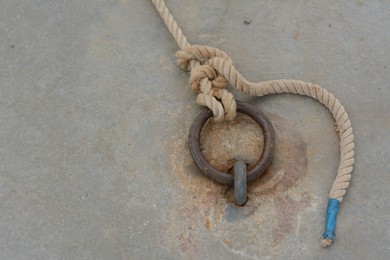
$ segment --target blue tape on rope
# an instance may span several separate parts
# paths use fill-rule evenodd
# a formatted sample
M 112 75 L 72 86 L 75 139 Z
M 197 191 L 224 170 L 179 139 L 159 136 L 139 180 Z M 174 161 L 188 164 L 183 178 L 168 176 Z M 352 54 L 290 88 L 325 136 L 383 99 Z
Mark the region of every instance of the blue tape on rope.
M 324 239 L 329 238 L 333 241 L 335 236 L 336 223 L 337 213 L 338 215 L 339 206 L 340 202 L 336 199 L 331 198 L 328 200 L 328 204 L 326 214 L 326 223 L 325 232 L 323 233 L 323 237 Z

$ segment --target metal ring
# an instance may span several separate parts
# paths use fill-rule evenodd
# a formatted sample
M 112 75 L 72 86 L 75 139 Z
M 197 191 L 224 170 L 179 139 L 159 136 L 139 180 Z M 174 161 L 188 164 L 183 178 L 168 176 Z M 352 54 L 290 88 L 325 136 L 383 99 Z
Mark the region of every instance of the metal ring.
M 247 172 L 247 181 L 250 182 L 256 180 L 266 169 L 270 163 L 272 158 L 275 134 L 274 129 L 269 119 L 265 115 L 265 114 L 255 107 L 247 103 L 239 101 L 236 101 L 237 105 L 237 111 L 247 115 L 255 121 L 262 129 L 264 137 L 264 144 L 262 154 L 255 167 Z M 201 170 L 210 178 L 219 183 L 227 185 L 232 185 L 234 182 L 234 176 L 230 174 L 220 171 L 212 167 L 205 158 L 202 152 L 200 142 L 200 134 L 204 125 L 212 115 L 212 111 L 206 108 L 197 116 L 190 129 L 188 142 L 191 155 L 193 159 Z

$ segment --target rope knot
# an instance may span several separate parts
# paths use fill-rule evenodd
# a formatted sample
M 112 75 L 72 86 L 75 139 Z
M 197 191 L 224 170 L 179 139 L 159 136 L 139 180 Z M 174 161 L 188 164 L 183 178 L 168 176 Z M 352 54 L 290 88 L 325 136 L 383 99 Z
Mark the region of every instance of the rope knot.
M 176 53 L 176 64 L 182 69 L 190 72 L 189 83 L 194 91 L 200 93 L 197 99 L 197 103 L 208 107 L 213 111 L 215 121 L 221 121 L 225 119 L 230 120 L 234 119 L 236 112 L 236 104 L 232 94 L 225 89 L 227 85 L 228 81 L 224 75 L 214 66 L 213 60 L 217 58 L 221 59 L 227 63 L 232 64 L 230 57 L 225 52 L 213 47 L 198 45 L 191 45 L 181 50 Z
M 207 46 L 199 45 L 190 45 L 176 52 L 176 62 L 178 66 L 182 69 L 186 71 L 190 71 L 192 66 L 190 63 L 193 61 L 197 61 L 201 64 L 204 64 L 208 60 L 217 57 L 222 58 L 228 61 L 231 61 L 231 58 L 223 51 L 217 48 Z
M 214 68 L 209 65 L 199 65 L 192 69 L 190 74 L 189 83 L 194 91 L 199 92 L 206 93 L 204 92 L 210 93 L 210 89 L 206 91 L 207 90 L 201 90 L 202 85 L 208 85 L 207 82 L 210 81 L 211 83 L 211 88 L 215 88 L 215 92 L 216 90 L 225 88 L 228 82 L 224 76 L 219 74 Z

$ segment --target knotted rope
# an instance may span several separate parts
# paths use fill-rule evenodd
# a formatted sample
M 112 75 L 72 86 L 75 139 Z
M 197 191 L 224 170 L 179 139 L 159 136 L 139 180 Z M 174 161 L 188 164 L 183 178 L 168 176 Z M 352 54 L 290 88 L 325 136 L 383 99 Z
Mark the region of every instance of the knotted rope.
M 295 80 L 276 80 L 254 83 L 248 81 L 237 71 L 231 59 L 225 52 L 213 47 L 198 45 L 191 45 L 187 40 L 182 31 L 170 13 L 163 0 L 152 0 L 152 1 L 167 27 L 181 49 L 176 54 L 177 59 L 176 62 L 179 67 L 186 71 L 190 71 L 190 77 L 189 82 L 193 90 L 199 93 L 196 100 L 199 105 L 206 106 L 213 111 L 214 121 L 230 120 L 234 119 L 236 115 L 236 103 L 232 94 L 225 88 L 228 82 L 240 91 L 253 96 L 263 96 L 280 93 L 290 93 L 308 96 L 317 100 L 329 109 L 336 121 L 338 128 L 340 139 L 340 162 L 337 175 L 329 194 L 329 199 L 327 213 L 326 229 L 322 243 L 324 247 L 330 246 L 333 242 L 334 238 L 335 226 L 339 203 L 341 203 L 348 187 L 349 187 L 354 161 L 354 137 L 350 121 L 347 113 L 337 98 L 325 89 L 316 84 Z

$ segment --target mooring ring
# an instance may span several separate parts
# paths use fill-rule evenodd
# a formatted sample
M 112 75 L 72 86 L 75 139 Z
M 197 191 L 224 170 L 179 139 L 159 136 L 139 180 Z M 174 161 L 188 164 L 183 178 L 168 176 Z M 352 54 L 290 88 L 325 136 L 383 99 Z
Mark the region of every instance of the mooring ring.
M 261 175 L 262 175 L 270 163 L 272 159 L 275 135 L 274 129 L 270 121 L 263 112 L 262 112 L 256 107 L 241 101 L 236 101 L 237 105 L 237 112 L 239 112 L 247 115 L 251 118 L 261 127 L 264 138 L 264 144 L 261 157 L 253 168 L 247 172 L 247 183 L 256 180 Z M 206 108 L 197 116 L 190 129 L 188 142 L 191 155 L 193 159 L 204 174 L 220 184 L 231 185 L 234 183 L 234 175 L 220 171 L 211 166 L 204 156 L 201 149 L 200 138 L 201 131 L 204 125 L 211 116 L 212 118 L 212 111 Z

